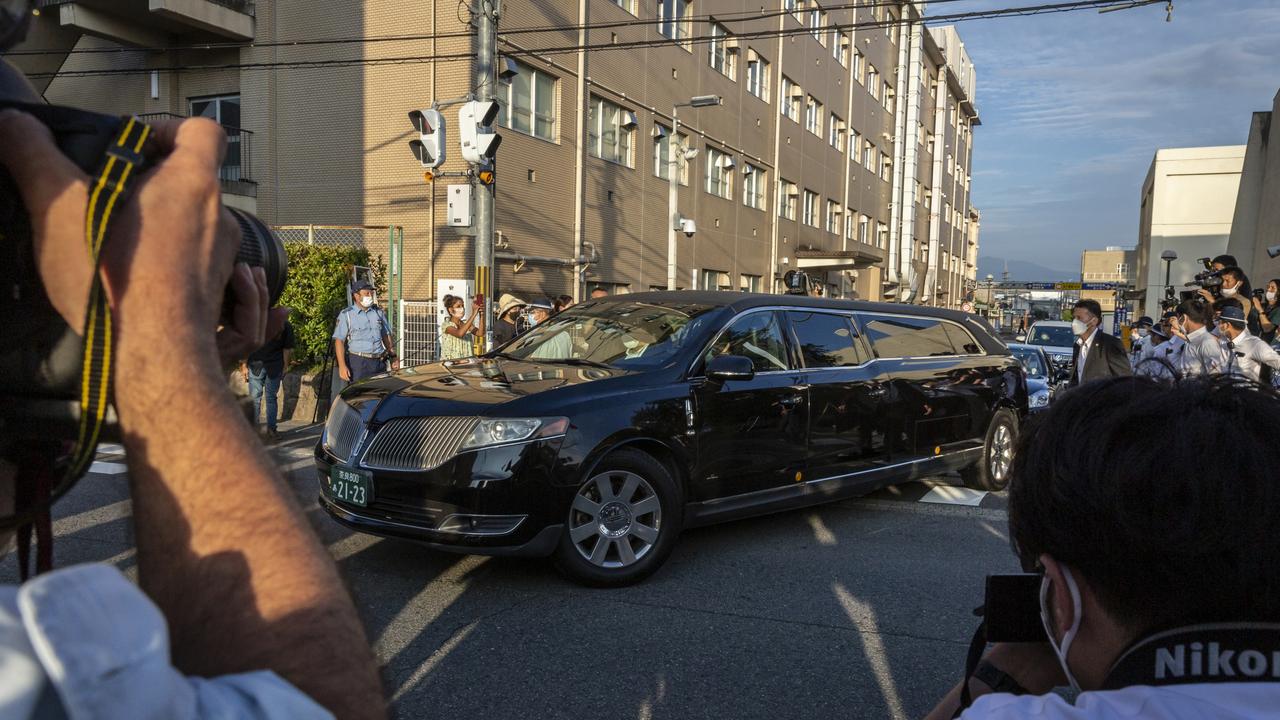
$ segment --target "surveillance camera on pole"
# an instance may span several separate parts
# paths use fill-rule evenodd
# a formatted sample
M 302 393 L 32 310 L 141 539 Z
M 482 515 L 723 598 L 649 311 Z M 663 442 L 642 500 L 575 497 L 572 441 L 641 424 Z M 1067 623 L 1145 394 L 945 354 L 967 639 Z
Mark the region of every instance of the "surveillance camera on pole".
M 444 163 L 446 154 L 445 123 L 441 113 L 433 109 L 409 111 L 408 115 L 419 135 L 419 139 L 410 141 L 410 148 L 424 167 L 431 169 L 437 168 Z
M 492 124 L 500 108 L 498 101 L 471 101 L 462 104 L 459 110 L 459 122 L 460 144 L 463 158 L 472 164 L 485 165 L 492 161 L 503 137 L 495 132 Z

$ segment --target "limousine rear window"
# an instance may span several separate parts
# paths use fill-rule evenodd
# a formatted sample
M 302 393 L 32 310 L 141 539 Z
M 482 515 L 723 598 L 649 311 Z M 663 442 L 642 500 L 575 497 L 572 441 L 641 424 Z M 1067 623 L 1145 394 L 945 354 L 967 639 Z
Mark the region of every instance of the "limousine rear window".
M 886 315 L 862 313 L 860 317 L 867 336 L 879 357 L 887 358 L 900 357 L 925 357 L 981 354 L 981 348 L 967 331 L 956 325 L 935 318 Z
M 868 360 L 853 330 L 852 324 L 848 316 L 825 313 L 789 311 L 788 315 L 799 344 L 805 367 L 812 368 L 855 366 L 862 364 Z

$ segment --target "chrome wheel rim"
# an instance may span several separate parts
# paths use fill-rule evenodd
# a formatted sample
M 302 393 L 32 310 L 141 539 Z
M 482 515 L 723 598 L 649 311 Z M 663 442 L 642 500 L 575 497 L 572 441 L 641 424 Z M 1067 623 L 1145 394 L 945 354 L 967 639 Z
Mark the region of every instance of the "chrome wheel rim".
M 997 481 L 1004 481 L 1012 462 L 1013 448 L 1013 439 L 1011 430 L 1007 424 L 1003 423 L 996 427 L 990 451 L 990 460 L 989 465 L 992 478 Z
M 641 476 L 627 471 L 609 471 L 595 475 L 583 484 L 574 498 L 569 515 L 569 536 L 579 554 L 594 566 L 610 569 L 623 568 L 634 564 L 651 552 L 658 539 L 662 521 L 660 501 L 652 486 Z

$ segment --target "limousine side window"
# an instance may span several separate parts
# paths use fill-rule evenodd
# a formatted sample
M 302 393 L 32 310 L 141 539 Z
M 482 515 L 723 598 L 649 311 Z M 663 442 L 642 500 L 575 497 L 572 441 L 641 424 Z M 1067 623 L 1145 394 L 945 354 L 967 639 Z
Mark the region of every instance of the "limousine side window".
M 963 348 L 957 349 L 953 344 L 944 322 L 933 318 L 867 314 L 860 314 L 861 321 L 877 355 L 882 358 L 947 356 L 966 353 Z
M 857 366 L 868 360 L 853 330 L 851 320 L 845 316 L 827 313 L 788 311 L 787 315 L 798 341 L 805 367 L 810 368 Z
M 978 355 L 983 354 L 983 350 L 971 334 L 965 329 L 958 325 L 945 322 L 941 324 L 949 338 L 954 349 L 957 354 L 970 355 Z
M 749 358 L 752 362 L 755 372 L 788 370 L 787 351 L 777 314 L 770 311 L 749 313 L 736 319 L 721 333 L 707 353 L 706 360 L 723 355 L 737 355 Z

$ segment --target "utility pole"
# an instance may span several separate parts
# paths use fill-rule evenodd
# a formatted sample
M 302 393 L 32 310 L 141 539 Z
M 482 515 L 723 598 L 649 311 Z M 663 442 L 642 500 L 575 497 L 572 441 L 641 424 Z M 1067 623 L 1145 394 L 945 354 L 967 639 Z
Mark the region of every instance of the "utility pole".
M 487 352 L 493 346 L 493 277 L 494 200 L 495 184 L 472 181 L 475 188 L 475 290 L 483 297 L 484 343 L 483 351 Z M 501 0 L 475 0 L 473 15 L 476 21 L 478 44 L 473 76 L 476 99 L 483 102 L 493 100 L 497 81 L 497 25 Z
M 668 206 L 669 210 L 668 233 L 667 290 L 674 292 L 677 288 L 677 267 L 678 249 L 677 234 L 680 224 L 680 215 L 678 209 L 678 181 L 680 165 L 684 149 L 678 141 L 679 133 L 678 104 L 673 108 L 672 119 L 672 133 L 668 140 Z

